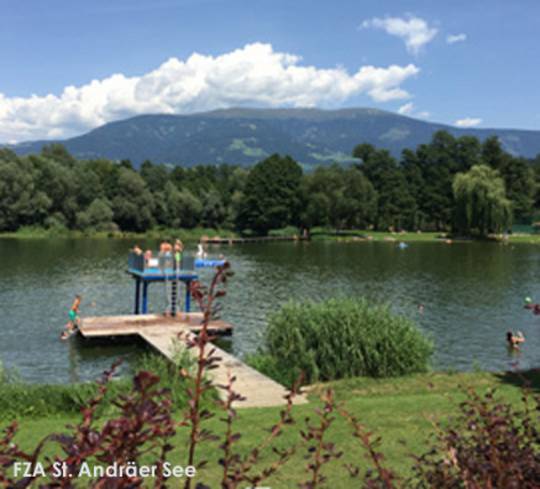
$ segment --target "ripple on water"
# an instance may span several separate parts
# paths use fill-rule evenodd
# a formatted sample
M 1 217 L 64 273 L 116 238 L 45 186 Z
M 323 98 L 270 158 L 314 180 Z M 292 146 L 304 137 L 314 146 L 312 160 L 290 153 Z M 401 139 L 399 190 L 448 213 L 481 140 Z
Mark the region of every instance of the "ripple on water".
M 520 367 L 540 367 L 540 318 L 522 308 L 523 297 L 540 294 L 540 280 L 536 271 L 540 262 L 539 248 L 529 245 L 505 246 L 489 243 L 471 243 L 449 246 L 439 243 L 412 243 L 407 250 L 399 250 L 394 243 L 351 243 L 315 242 L 311 243 L 274 243 L 228 247 L 215 247 L 210 251 L 227 254 L 235 271 L 224 304 L 223 317 L 236 325 L 231 347 L 238 356 L 255 350 L 263 342 L 266 318 L 288 300 L 319 300 L 335 296 L 365 296 L 372 300 L 389 303 L 394 310 L 413 319 L 436 342 L 435 367 L 463 370 L 475 367 L 494 370 L 507 369 L 510 361 L 503 337 L 508 329 L 521 330 L 527 339 L 519 359 Z M 7 366 L 15 367 L 24 379 L 41 382 L 64 382 L 96 378 L 119 354 L 133 362 L 143 350 L 136 344 L 89 344 L 82 342 L 62 343 L 58 338 L 74 294 L 81 293 L 84 298 L 82 312 L 89 315 L 128 313 L 132 308 L 133 285 L 125 273 L 126 253 L 132 242 L 111 240 L 0 240 L 1 271 L 0 276 L 0 327 L 2 331 L 0 358 Z M 150 287 L 151 311 L 159 312 L 165 307 L 164 287 L 157 284 Z M 202 280 L 210 279 L 211 271 L 202 272 Z M 424 315 L 418 312 L 418 304 L 425 304 Z

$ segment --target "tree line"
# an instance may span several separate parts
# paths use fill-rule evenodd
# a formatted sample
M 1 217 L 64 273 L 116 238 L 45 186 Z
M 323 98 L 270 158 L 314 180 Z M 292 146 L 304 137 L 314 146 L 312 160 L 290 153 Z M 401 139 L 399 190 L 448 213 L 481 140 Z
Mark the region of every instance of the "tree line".
M 289 156 L 273 155 L 250 168 L 231 165 L 203 165 L 187 168 L 145 162 L 136 170 L 128 160 L 117 162 L 104 159 L 77 160 L 60 144 L 45 146 L 39 155 L 19 156 L 8 149 L 0 149 L 0 231 L 15 231 L 25 226 L 65 229 L 143 232 L 155 227 L 174 228 L 206 227 L 264 234 L 271 230 L 292 226 L 308 229 L 321 226 L 337 229 L 418 230 L 453 231 L 464 234 L 501 232 L 513 222 L 530 223 L 535 219 L 540 207 L 540 155 L 531 161 L 505 152 L 496 136 L 481 142 L 471 135 L 456 138 L 444 131 L 438 131 L 429 143 L 403 151 L 399 161 L 387 151 L 368 144 L 359 144 L 352 152 L 359 162 L 348 166 L 334 164 L 307 171 Z

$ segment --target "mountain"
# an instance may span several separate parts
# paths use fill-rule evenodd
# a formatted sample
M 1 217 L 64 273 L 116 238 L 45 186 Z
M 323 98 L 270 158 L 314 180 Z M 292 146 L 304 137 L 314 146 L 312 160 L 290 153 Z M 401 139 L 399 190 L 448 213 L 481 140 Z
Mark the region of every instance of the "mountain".
M 540 131 L 505 129 L 463 129 L 424 121 L 376 109 L 359 108 L 336 110 L 302 109 L 229 109 L 189 115 L 144 115 L 106 124 L 80 136 L 61 141 L 74 156 L 85 159 L 102 157 L 116 160 L 129 159 L 137 165 L 146 159 L 159 163 L 169 163 L 186 166 L 202 163 L 213 164 L 221 163 L 252 164 L 273 153 L 288 154 L 306 165 L 351 160 L 350 155 L 355 145 L 366 142 L 388 149 L 398 157 L 403 148 L 415 148 L 419 144 L 428 142 L 435 131 L 443 129 L 456 136 L 471 135 L 483 139 L 491 135 L 497 135 L 509 152 L 531 158 L 540 153 Z M 42 146 L 52 141 L 37 141 L 18 144 L 12 148 L 19 154 L 39 152 Z

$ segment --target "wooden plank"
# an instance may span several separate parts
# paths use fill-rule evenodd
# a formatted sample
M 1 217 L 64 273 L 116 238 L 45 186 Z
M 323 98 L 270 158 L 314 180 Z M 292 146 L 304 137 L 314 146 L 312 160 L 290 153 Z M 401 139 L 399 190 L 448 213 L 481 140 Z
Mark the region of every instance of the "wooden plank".
M 176 317 L 168 317 L 157 314 L 86 317 L 82 319 L 79 330 L 83 337 L 100 337 L 138 334 L 142 330 L 155 327 L 164 328 L 168 327 L 173 328 L 179 327 L 196 332 L 200 329 L 203 316 L 199 311 L 192 313 L 182 313 Z M 233 329 L 232 325 L 221 320 L 215 320 L 210 323 L 210 331 L 214 334 L 231 334 Z
M 139 335 L 153 347 L 167 358 L 173 361 L 178 349 L 185 348 L 185 341 L 186 335 L 192 335 L 201 327 L 202 313 L 182 313 L 181 318 L 171 318 L 156 314 L 90 317 L 84 318 L 79 329 L 82 336 L 89 338 L 128 335 Z M 210 343 L 207 348 L 216 350 L 216 356 L 221 358 L 218 368 L 210 371 L 214 383 L 223 385 L 227 383 L 229 373 L 237 378 L 233 389 L 244 397 L 245 401 L 236 403 L 235 407 L 239 408 L 248 407 L 264 407 L 284 405 L 287 391 L 283 386 L 254 369 L 227 352 Z M 227 332 L 232 331 L 232 326 L 224 321 L 211 321 L 210 326 L 210 331 Z M 306 403 L 305 396 L 298 396 L 295 400 L 295 404 Z M 195 349 L 189 349 L 190 354 L 196 354 Z M 220 389 L 220 395 L 226 394 Z
M 234 390 L 244 397 L 244 401 L 235 403 L 235 408 L 244 408 L 281 406 L 285 404 L 285 397 L 288 391 L 283 386 L 244 363 L 229 353 L 210 343 L 208 349 L 215 349 L 215 355 L 221 359 L 218 368 L 211 371 L 210 374 L 215 384 L 220 385 L 227 385 L 229 374 L 235 376 Z M 169 331 L 162 331 L 154 329 L 150 329 L 140 333 L 140 336 L 166 357 L 173 360 L 179 348 L 185 348 L 183 341 L 178 339 L 178 335 L 173 334 Z M 298 396 L 295 400 L 294 404 L 302 404 L 307 402 L 305 396 Z M 190 353 L 197 354 L 195 349 L 189 349 Z M 225 392 L 220 388 L 220 396 L 224 396 Z M 181 336 L 192 333 L 182 331 Z

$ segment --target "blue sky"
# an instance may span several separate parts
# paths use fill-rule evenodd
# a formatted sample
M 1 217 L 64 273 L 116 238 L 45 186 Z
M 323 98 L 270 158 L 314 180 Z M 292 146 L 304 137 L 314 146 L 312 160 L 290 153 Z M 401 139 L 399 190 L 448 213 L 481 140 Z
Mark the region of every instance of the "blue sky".
M 504 0 L 401 1 L 231 0 L 35 0 L 13 1 L 0 1 L 0 142 L 72 136 L 112 120 L 146 112 L 186 113 L 234 105 L 257 106 L 376 107 L 434 121 L 465 126 L 540 129 L 540 2 L 533 0 L 511 2 Z

